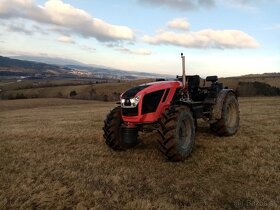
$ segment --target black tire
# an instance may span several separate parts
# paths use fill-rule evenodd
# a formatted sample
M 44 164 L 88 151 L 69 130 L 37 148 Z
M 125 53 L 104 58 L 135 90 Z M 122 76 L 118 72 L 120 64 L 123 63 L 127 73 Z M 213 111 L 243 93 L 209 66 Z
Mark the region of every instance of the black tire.
M 115 150 L 124 150 L 125 148 L 122 142 L 121 138 L 121 126 L 123 122 L 121 114 L 121 107 L 116 107 L 109 113 L 104 121 L 104 126 L 103 128 L 104 134 L 103 136 L 105 140 L 105 143 L 111 148 Z
M 237 132 L 239 125 L 239 118 L 240 120 L 239 113 L 239 105 L 236 96 L 232 93 L 228 93 L 223 103 L 221 118 L 221 119 L 214 123 L 210 125 L 211 130 L 212 130 L 217 134 L 220 136 L 229 136 L 233 135 Z
M 172 106 L 163 113 L 160 122 L 160 128 L 158 129 L 159 137 L 158 139 L 160 151 L 166 156 L 168 160 L 175 162 L 185 160 L 191 153 L 193 149 L 195 141 L 195 124 L 194 119 L 192 113 L 188 107 L 182 106 Z

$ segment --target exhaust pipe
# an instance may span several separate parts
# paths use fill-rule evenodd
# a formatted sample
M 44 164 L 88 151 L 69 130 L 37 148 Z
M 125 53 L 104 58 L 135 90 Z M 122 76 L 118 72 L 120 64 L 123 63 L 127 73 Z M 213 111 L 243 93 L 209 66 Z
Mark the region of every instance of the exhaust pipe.
M 184 57 L 183 53 L 181 53 L 182 63 L 182 77 L 183 89 L 187 88 L 186 87 L 186 79 L 185 64 L 185 55 Z

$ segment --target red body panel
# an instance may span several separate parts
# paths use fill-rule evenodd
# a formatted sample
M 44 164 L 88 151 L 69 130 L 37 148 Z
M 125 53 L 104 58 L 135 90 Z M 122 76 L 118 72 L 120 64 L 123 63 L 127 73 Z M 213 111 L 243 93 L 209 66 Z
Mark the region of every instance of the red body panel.
M 163 81 L 159 82 L 156 82 L 145 84 L 150 86 L 139 92 L 134 96 L 140 96 L 140 100 L 138 106 L 138 116 L 122 116 L 124 122 L 133 123 L 152 123 L 157 121 L 160 117 L 162 113 L 170 104 L 176 91 L 178 88 L 182 88 L 182 83 L 178 81 Z M 159 90 L 165 90 L 162 96 L 159 104 L 155 112 L 144 114 L 142 116 L 142 104 L 144 96 L 149 93 L 154 92 Z M 170 90 L 165 101 L 163 103 L 163 98 L 168 88 Z

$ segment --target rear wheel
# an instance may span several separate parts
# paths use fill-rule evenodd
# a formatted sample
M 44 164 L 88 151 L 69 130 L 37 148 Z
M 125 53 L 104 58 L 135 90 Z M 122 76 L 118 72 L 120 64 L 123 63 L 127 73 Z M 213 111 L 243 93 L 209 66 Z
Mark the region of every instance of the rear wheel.
M 121 114 L 121 107 L 116 107 L 109 113 L 104 121 L 104 126 L 103 128 L 104 134 L 103 136 L 105 140 L 105 143 L 111 148 L 115 150 L 123 150 L 125 149 L 123 143 L 122 144 L 121 126 L 123 122 Z
M 210 124 L 211 129 L 216 133 L 221 136 L 229 136 L 233 135 L 237 132 L 239 125 L 239 107 L 238 102 L 236 97 L 233 93 L 229 93 L 226 97 L 223 104 L 222 111 L 221 119 L 216 122 L 212 124 Z
M 163 154 L 170 160 L 175 162 L 184 160 L 191 154 L 195 141 L 194 136 L 195 138 L 195 124 L 194 119 L 192 113 L 188 107 L 182 106 L 172 106 L 163 113 L 160 122 L 160 128 L 158 129 L 159 135 L 158 141 L 160 145 L 160 149 Z

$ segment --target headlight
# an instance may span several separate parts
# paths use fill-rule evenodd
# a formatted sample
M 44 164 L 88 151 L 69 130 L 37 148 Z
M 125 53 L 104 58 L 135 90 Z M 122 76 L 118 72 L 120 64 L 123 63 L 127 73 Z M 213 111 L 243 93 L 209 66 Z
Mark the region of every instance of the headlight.
M 121 106 L 125 108 L 135 108 L 138 104 L 140 100 L 141 97 L 140 96 L 136 96 L 136 97 L 129 99 L 121 99 Z
M 136 107 L 138 104 L 140 100 L 140 96 L 137 96 L 135 97 L 131 99 L 130 98 L 131 105 L 132 107 Z
M 135 101 L 139 102 L 140 98 L 140 96 L 136 96 L 135 99 Z

